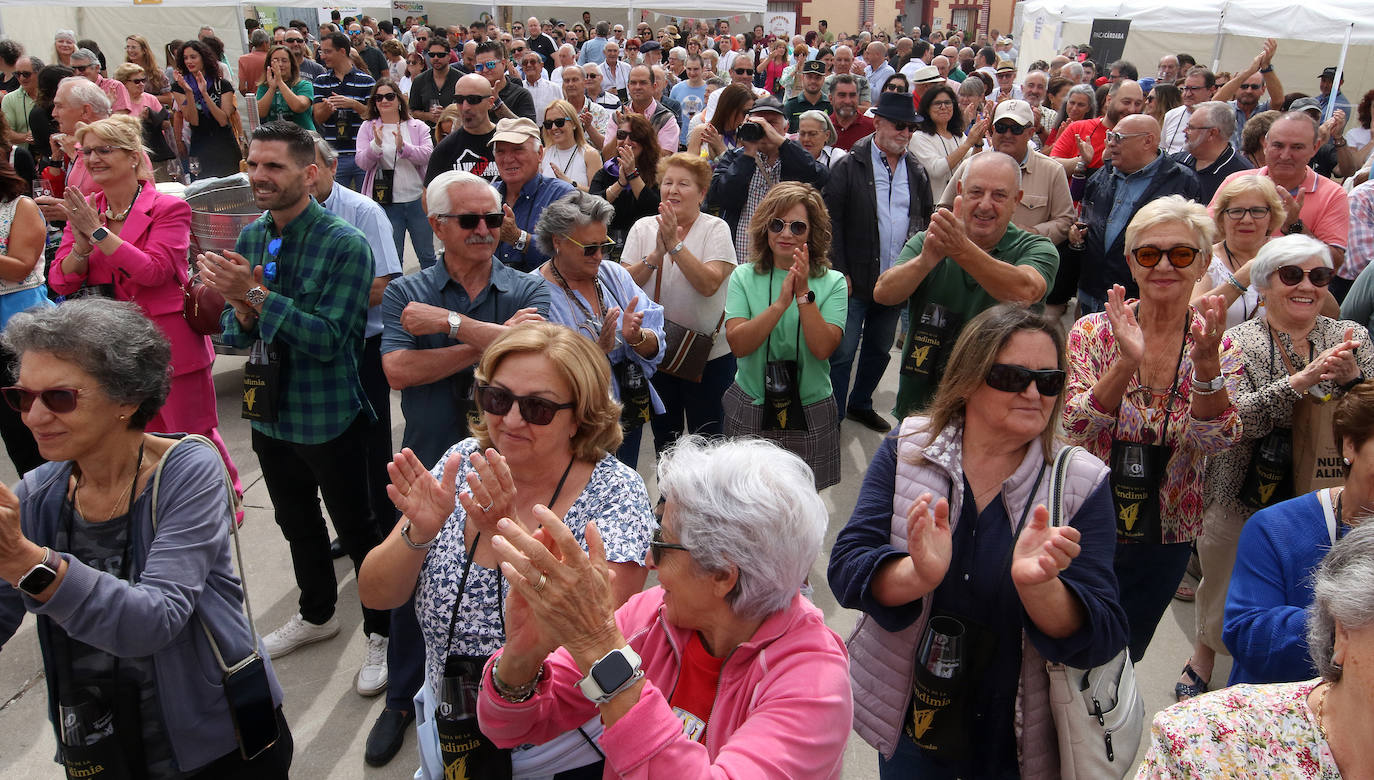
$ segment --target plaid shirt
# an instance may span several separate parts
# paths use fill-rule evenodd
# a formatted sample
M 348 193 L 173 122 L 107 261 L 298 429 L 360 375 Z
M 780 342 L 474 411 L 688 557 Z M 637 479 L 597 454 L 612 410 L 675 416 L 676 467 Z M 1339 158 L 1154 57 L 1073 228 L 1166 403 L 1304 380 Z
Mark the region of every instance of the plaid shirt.
M 364 235 L 356 228 L 327 211 L 312 198 L 308 207 L 279 234 L 282 242 L 276 254 L 277 276 L 263 284 L 270 290 L 258 320 L 251 328 L 243 329 L 230 306 L 222 313 L 223 343 L 235 347 L 248 347 L 258 339 L 287 346 L 278 419 L 275 423 L 252 422 L 253 429 L 272 438 L 300 444 L 318 444 L 338 437 L 361 412 L 374 416 L 359 380 L 359 362 L 363 348 L 368 296 L 375 271 L 371 249 Z M 272 260 L 268 244 L 277 236 L 270 212 L 248 226 L 236 241 L 236 250 L 256 267 Z
M 1366 182 L 1353 189 L 1349 196 L 1350 219 L 1347 243 L 1347 257 L 1338 274 L 1343 278 L 1354 280 L 1369 265 L 1374 256 L 1374 183 Z
M 734 239 L 737 257 L 743 262 L 747 259 L 752 259 L 750 252 L 750 236 L 749 227 L 754 213 L 766 194 L 781 181 L 781 155 L 779 155 L 771 165 L 765 166 L 760 155 L 751 179 L 745 203 L 736 226 Z

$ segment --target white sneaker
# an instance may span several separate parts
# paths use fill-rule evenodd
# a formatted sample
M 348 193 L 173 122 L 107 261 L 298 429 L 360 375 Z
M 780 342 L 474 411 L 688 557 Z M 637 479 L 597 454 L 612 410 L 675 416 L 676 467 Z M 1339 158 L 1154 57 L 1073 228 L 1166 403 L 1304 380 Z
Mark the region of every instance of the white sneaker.
M 337 618 L 331 617 L 325 624 L 317 625 L 306 621 L 298 612 L 281 627 L 263 637 L 263 645 L 270 657 L 274 660 L 286 655 L 305 645 L 329 639 L 339 634 L 340 628 Z
M 355 686 L 358 693 L 363 696 L 374 696 L 386 690 L 388 683 L 387 651 L 389 638 L 374 634 L 367 635 L 365 641 L 366 653 L 364 662 L 357 675 Z

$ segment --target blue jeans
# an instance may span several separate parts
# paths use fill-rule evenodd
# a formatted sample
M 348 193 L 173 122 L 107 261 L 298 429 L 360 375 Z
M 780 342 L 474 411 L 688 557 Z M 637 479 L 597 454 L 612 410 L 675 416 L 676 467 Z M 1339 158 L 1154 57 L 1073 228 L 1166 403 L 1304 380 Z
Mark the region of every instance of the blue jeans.
M 337 169 L 334 180 L 343 186 L 359 192 L 366 173 L 356 163 L 354 151 L 344 152 L 340 151 L 337 160 Z
M 1081 318 L 1089 314 L 1101 312 L 1105 311 L 1105 306 L 1106 300 L 1102 298 L 1098 298 L 1088 293 L 1081 289 L 1076 292 L 1077 304 L 1077 311 L 1076 318 Z
M 722 399 L 736 375 L 736 360 L 731 352 L 707 362 L 700 382 L 691 382 L 659 372 L 654 374 L 651 381 L 665 407 L 665 413 L 650 418 L 656 453 L 660 453 L 686 432 L 706 436 L 720 436 L 723 432 L 723 414 Z M 724 339 L 723 333 L 717 337 Z
M 895 337 L 895 330 L 903 307 L 882 305 L 858 296 L 850 296 L 846 324 L 841 344 L 830 359 L 831 379 L 838 412 L 842 417 L 847 409 L 869 410 L 873 408 L 872 396 L 888 364 Z M 850 375 L 857 352 L 858 366 L 850 393 Z
M 382 206 L 391 223 L 398 258 L 404 263 L 405 232 L 409 230 L 412 244 L 422 269 L 426 269 L 434 265 L 436 261 L 433 243 L 433 233 L 420 199 L 408 202 L 387 204 Z
M 642 424 L 629 429 L 622 427 L 623 437 L 622 443 L 615 453 L 617 459 L 632 469 L 637 469 L 640 448 L 642 440 L 643 431 L 646 426 Z
M 1114 569 L 1118 581 L 1121 604 L 1128 620 L 1128 645 L 1133 663 L 1139 663 L 1150 643 L 1157 627 L 1164 615 L 1185 572 L 1192 550 L 1191 542 L 1169 543 L 1118 543 L 1115 550 Z

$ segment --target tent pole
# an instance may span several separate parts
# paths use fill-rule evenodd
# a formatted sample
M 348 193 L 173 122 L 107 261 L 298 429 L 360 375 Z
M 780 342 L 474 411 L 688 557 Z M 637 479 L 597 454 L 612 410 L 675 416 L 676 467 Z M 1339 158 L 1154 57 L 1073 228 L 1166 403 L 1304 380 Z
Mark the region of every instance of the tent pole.
M 1335 110 L 1336 96 L 1339 92 L 1343 75 L 1344 64 L 1346 60 L 1351 37 L 1353 32 L 1354 22 L 1348 23 L 1332 87 L 1332 93 L 1327 102 L 1323 115 L 1324 120 L 1329 119 Z
M 1211 67 L 1212 72 L 1216 73 L 1219 69 L 1220 56 L 1223 44 L 1223 31 L 1226 17 L 1229 6 L 1229 2 L 1222 7 L 1219 17 Z

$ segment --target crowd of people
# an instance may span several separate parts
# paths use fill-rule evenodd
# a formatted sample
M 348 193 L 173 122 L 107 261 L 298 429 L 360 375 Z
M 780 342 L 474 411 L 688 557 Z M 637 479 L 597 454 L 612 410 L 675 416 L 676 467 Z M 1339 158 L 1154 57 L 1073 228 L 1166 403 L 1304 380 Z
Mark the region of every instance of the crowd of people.
M 336 14 L 333 23 L 248 28 L 249 52 L 231 64 L 213 28 L 167 46 L 162 66 L 144 36 L 128 36 L 122 65 L 68 30 L 56 31 L 51 65 L 12 40 L 0 47 L 0 381 L 0 436 L 22 482 L 0 492 L 0 646 L 35 613 L 59 755 L 71 777 L 103 762 L 149 778 L 287 777 L 294 749 L 272 660 L 340 633 L 335 558 L 348 557 L 357 578 L 366 651 L 353 685 L 386 702 L 366 741 L 365 761 L 384 766 L 415 733 L 422 777 L 652 777 L 671 772 L 838 778 L 850 729 L 877 749 L 880 777 L 1056 776 L 1070 764 L 1047 669 L 1141 662 L 1173 598 L 1197 599 L 1196 642 L 1173 691 L 1180 704 L 1156 715 L 1141 777 L 1296 771 L 1299 777 L 1367 776 L 1372 770 L 1369 664 L 1374 645 L 1374 393 L 1374 214 L 1372 90 L 1352 106 L 1329 68 L 1314 77 L 1277 72 L 1270 39 L 1238 73 L 1214 73 L 1184 53 L 1163 55 L 1153 76 L 1127 60 L 1098 64 L 1086 45 L 1028 64 L 1010 37 L 916 26 L 909 35 L 817 29 L 784 38 L 702 22 L 689 27 L 530 20 L 442 27 Z M 248 353 L 242 409 L 299 590 L 297 614 L 259 635 L 234 556 L 244 486 L 218 431 L 211 336 L 188 311 L 199 288 L 225 299 L 215 340 Z M 810 600 L 828 517 L 820 492 L 841 482 L 840 429 L 846 422 L 882 434 L 828 558 L 827 585 L 861 620 L 846 644 Z M 261 211 L 230 251 L 190 254 L 193 214 L 178 185 L 242 173 Z M 874 409 L 894 349 L 899 359 L 895 408 Z M 399 452 L 392 438 L 391 391 L 405 417 Z M 1229 681 L 1215 675 L 1218 654 L 1234 657 Z M 1124 776 L 1135 756 L 1111 754 L 1106 759 Z M 408 242 L 420 269 L 402 273 Z

